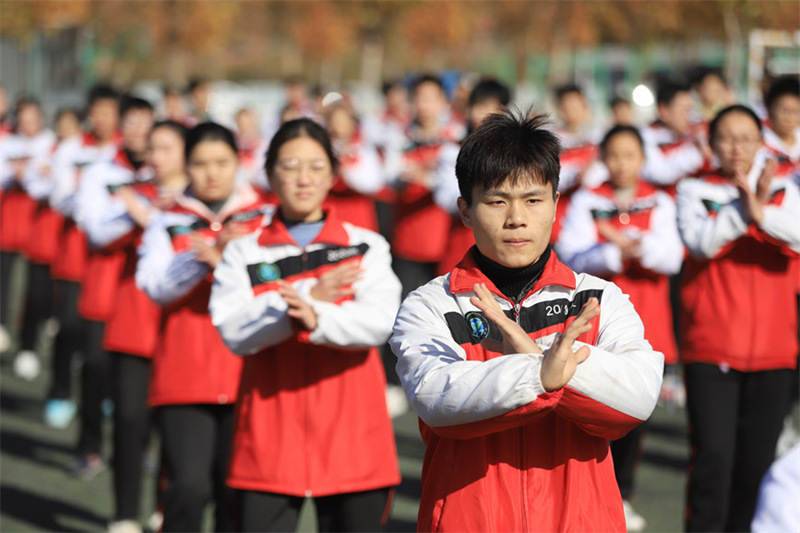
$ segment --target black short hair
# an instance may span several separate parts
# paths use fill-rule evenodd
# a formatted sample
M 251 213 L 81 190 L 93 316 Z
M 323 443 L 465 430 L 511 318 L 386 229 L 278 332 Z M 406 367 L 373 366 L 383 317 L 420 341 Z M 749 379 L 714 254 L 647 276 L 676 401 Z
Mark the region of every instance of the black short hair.
M 740 113 L 750 117 L 757 126 L 761 134 L 762 130 L 762 124 L 760 119 L 756 113 L 750 108 L 744 105 L 736 104 L 727 107 L 719 111 L 709 124 L 709 144 L 713 143 L 716 137 L 720 121 L 726 116 L 732 113 Z
M 578 85 L 573 83 L 561 85 L 554 89 L 554 93 L 557 101 L 560 102 L 566 95 L 574 93 L 580 95 L 578 96 L 583 96 L 583 91 Z
M 402 88 L 406 88 L 405 84 L 401 80 L 393 79 L 383 81 L 381 88 L 381 92 L 385 98 L 391 90 L 396 87 Z
M 192 77 L 189 81 L 187 85 L 187 92 L 190 93 L 194 92 L 197 88 L 203 85 L 209 84 L 211 82 L 207 78 L 198 76 Z
M 286 122 L 280 127 L 273 137 L 267 150 L 266 158 L 264 167 L 268 177 L 273 177 L 280 148 L 286 143 L 294 139 L 301 137 L 308 137 L 319 143 L 326 153 L 334 175 L 338 173 L 339 167 L 339 161 L 335 154 L 330 137 L 325 128 L 313 120 L 306 118 L 301 118 Z
M 238 147 L 234 133 L 229 129 L 219 124 L 211 122 L 205 122 L 197 125 L 189 130 L 186 136 L 186 141 L 184 151 L 186 161 L 189 161 L 192 152 L 200 143 L 208 141 L 219 141 L 228 144 L 234 153 L 238 154 Z
M 509 88 L 495 79 L 491 78 L 483 78 L 473 88 L 469 96 L 468 104 L 471 106 L 491 100 L 496 100 L 504 107 L 509 105 L 511 97 Z
M 614 137 L 621 134 L 629 134 L 634 136 L 644 151 L 644 142 L 639 129 L 633 126 L 627 125 L 615 125 L 605 134 L 599 145 L 601 157 L 605 157 L 608 144 L 611 140 Z
M 542 182 L 551 184 L 555 197 L 559 181 L 561 144 L 558 137 L 547 127 L 551 125 L 548 115 L 541 115 L 509 109 L 499 114 L 492 114 L 477 128 L 465 138 L 458 154 L 455 169 L 461 195 L 467 204 L 471 206 L 473 189 L 477 186 L 486 190 L 496 187 L 508 180 L 515 182 L 520 179 L 531 177 Z
M 784 96 L 788 95 L 800 98 L 800 79 L 796 76 L 784 76 L 775 80 L 771 85 L 764 100 L 768 111 L 778 99 Z
M 680 93 L 690 93 L 690 88 L 687 84 L 673 80 L 663 80 L 658 86 L 656 98 L 657 105 L 662 105 L 669 106 Z
M 150 136 L 155 131 L 159 129 L 168 129 L 172 131 L 185 141 L 186 141 L 187 136 L 189 129 L 183 124 L 173 120 L 162 120 L 155 123 L 152 127 L 150 131 Z
M 720 69 L 706 66 L 700 66 L 695 69 L 691 78 L 691 85 L 694 87 L 701 85 L 708 77 L 717 77 L 721 82 L 727 86 L 727 83 Z
M 98 100 L 111 100 L 118 102 L 120 97 L 119 93 L 112 87 L 106 84 L 97 84 L 89 90 L 87 99 L 88 107 L 92 107 Z
M 424 83 L 432 83 L 438 86 L 440 90 L 444 91 L 444 86 L 440 78 L 432 74 L 422 74 L 415 79 L 412 85 L 411 90 L 412 94 L 416 92 L 419 86 Z
M 121 99 L 119 110 L 119 116 L 123 117 L 132 111 L 148 111 L 152 113 L 155 110 L 150 102 L 142 98 L 126 95 Z
M 613 109 L 617 106 L 622 104 L 631 105 L 631 101 L 622 96 L 616 95 L 609 100 L 609 108 Z

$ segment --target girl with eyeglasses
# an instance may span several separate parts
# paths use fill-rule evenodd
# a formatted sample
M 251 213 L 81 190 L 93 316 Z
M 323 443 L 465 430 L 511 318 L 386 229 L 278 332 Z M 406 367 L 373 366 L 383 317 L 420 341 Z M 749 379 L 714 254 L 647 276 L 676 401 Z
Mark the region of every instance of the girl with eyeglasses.
M 800 248 L 800 191 L 789 177 L 775 175 L 776 163 L 764 148 L 760 121 L 752 110 L 739 104 L 722 109 L 709 125 L 709 141 L 720 167 L 698 178 L 681 180 L 677 189 L 677 219 L 681 237 L 688 250 L 681 281 L 681 356 L 684 363 L 691 445 L 686 520 L 687 531 L 750 531 L 760 480 L 774 459 L 776 443 L 788 410 L 797 359 L 797 258 Z
M 284 123 L 271 141 L 265 165 L 272 192 L 280 199 L 277 212 L 270 224 L 254 234 L 231 243 L 217 269 L 209 307 L 214 324 L 231 350 L 245 357 L 237 407 L 233 452 L 228 484 L 239 492 L 237 503 L 240 531 L 294 531 L 304 498 L 314 497 L 320 531 L 378 531 L 386 518 L 392 489 L 400 480 L 392 428 L 384 397 L 386 382 L 377 347 L 388 338 L 399 303 L 400 284 L 392 270 L 388 243 L 378 234 L 342 221 L 335 208 L 324 205 L 339 166 L 326 130 L 307 118 Z
M 153 356 L 149 403 L 156 411 L 162 442 L 162 455 L 167 483 L 163 496 L 164 531 L 201 531 L 204 508 L 209 501 L 214 503 L 215 531 L 234 531 L 232 493 L 225 484 L 230 453 L 233 407 L 239 384 L 242 362 L 226 347 L 213 326 L 208 311 L 208 302 L 213 274 L 227 243 L 256 230 L 268 217 L 271 210 L 250 184 L 236 184 L 237 147 L 233 132 L 215 123 L 202 123 L 188 132 L 185 145 L 186 168 L 189 178 L 189 189 L 175 199 L 175 204 L 153 218 L 143 236 L 136 273 L 136 283 L 162 306 L 160 337 Z

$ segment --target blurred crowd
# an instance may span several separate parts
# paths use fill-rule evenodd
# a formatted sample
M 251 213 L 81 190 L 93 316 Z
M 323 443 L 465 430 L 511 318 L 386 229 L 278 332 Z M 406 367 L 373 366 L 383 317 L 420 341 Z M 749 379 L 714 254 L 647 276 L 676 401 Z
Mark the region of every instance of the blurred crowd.
M 257 428 L 241 429 L 260 399 L 276 392 L 247 376 L 285 372 L 283 366 L 244 366 L 234 355 L 288 342 L 285 336 L 257 344 L 259 333 L 246 333 L 246 348 L 233 348 L 229 313 L 219 284 L 226 245 L 254 234 L 275 257 L 247 260 L 255 296 L 294 268 L 281 254 L 286 243 L 299 246 L 317 285 L 306 291 L 280 287 L 291 318 L 312 334 L 293 349 L 315 343 L 307 301 L 339 301 L 370 272 L 337 267 L 330 254 L 355 254 L 363 244 L 352 239 L 317 260 L 314 236 L 307 240 L 288 214 L 298 212 L 285 190 L 306 179 L 312 185 L 333 174 L 332 186 L 318 203 L 338 221 L 376 232 L 389 244 L 385 259 L 399 281 L 403 296 L 454 267 L 474 244 L 471 230 L 462 224 L 455 168 L 461 141 L 490 114 L 501 112 L 514 102 L 513 89 L 492 78 L 468 80 L 450 94 L 435 74 L 384 84 L 382 110 L 364 116 L 348 91 L 313 94 L 302 79 L 287 79 L 280 114 L 262 117 L 246 106 L 231 117 L 209 116 L 210 80 L 195 79 L 184 91 L 169 89 L 157 103 L 100 84 L 89 90 L 83 109 L 61 108 L 50 121 L 34 97 L 0 94 L 0 322 L 0 350 L 11 355 L 16 376 L 33 381 L 48 363 L 51 383 L 42 418 L 53 428 L 81 425 L 71 473 L 88 480 L 112 464 L 115 502 L 110 531 L 140 531 L 141 463 L 155 429 L 161 434 L 162 484 L 157 515 L 166 531 L 198 530 L 205 503 L 214 500 L 217 531 L 246 530 L 265 518 L 234 510 L 235 488 L 251 510 L 273 505 L 250 495 L 276 493 L 323 498 L 385 489 L 399 482 L 393 443 L 383 445 L 385 456 L 373 455 L 372 481 L 361 483 L 343 475 L 326 480 L 333 487 L 312 490 L 297 479 L 289 487 L 245 476 L 250 455 L 283 453 L 260 443 Z M 592 109 L 581 86 L 553 87 L 552 127 L 562 141 L 558 206 L 550 246 L 570 268 L 613 281 L 628 295 L 645 325 L 646 339 L 666 357 L 662 404 L 688 409 L 692 450 L 686 501 L 688 531 L 748 530 L 757 512 L 780 499 L 758 502 L 760 483 L 791 427 L 784 422 L 798 398 L 798 295 L 800 288 L 800 89 L 797 77 L 776 78 L 764 93 L 763 106 L 738 101 L 719 72 L 709 69 L 690 81 L 664 78 L 656 89 L 656 115 L 651 123 L 635 123 L 633 102 L 615 97 L 602 113 Z M 330 408 L 354 414 L 348 427 L 357 439 L 360 418 L 389 420 L 409 409 L 384 335 L 366 332 L 343 345 L 368 351 L 369 370 L 355 361 L 304 384 L 275 387 L 306 387 L 359 370 L 379 391 L 380 414 L 345 403 Z M 634 474 L 647 428 L 646 423 L 611 445 L 629 531 L 643 531 L 647 520 L 634 510 Z M 362 504 L 334 502 L 336 509 L 382 509 L 392 501 L 383 492 Z M 285 407 L 271 432 L 292 432 L 301 414 Z M 102 426 L 105 418 L 114 419 L 113 456 L 103 457 Z M 26 269 L 20 305 L 12 305 L 12 271 Z M 293 127 L 315 146 L 294 146 Z M 393 318 L 398 303 L 387 298 L 383 310 Z M 359 527 L 332 517 L 331 529 Z M 41 354 L 44 336 L 52 342 L 52 356 Z M 326 311 L 313 304 L 321 332 Z M 235 328 L 249 324 L 243 309 Z M 796 502 L 787 511 L 799 525 Z M 277 236 L 275 218 L 286 224 Z

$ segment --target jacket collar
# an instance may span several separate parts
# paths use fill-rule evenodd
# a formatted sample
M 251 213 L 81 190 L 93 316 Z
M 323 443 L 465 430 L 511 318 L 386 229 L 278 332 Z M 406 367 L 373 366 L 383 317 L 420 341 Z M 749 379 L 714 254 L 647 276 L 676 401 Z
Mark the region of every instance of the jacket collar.
M 331 244 L 337 246 L 348 246 L 350 242 L 349 236 L 337 214 L 335 208 L 331 207 L 326 207 L 324 211 L 325 215 L 324 223 L 322 228 L 311 244 L 322 243 Z M 258 239 L 259 245 L 264 246 L 288 244 L 299 246 L 293 238 L 285 224 L 282 220 L 280 214 L 280 208 L 278 207 L 275 214 L 269 224 L 261 230 Z
M 485 283 L 490 291 L 507 299 L 502 293 L 483 273 L 478 267 L 473 256 L 473 247 L 450 273 L 450 290 L 454 293 L 472 292 L 475 283 Z M 545 265 L 539 280 L 533 286 L 525 298 L 547 286 L 558 285 L 571 290 L 576 288 L 576 281 L 574 272 L 557 258 L 556 252 L 552 251 L 549 259 Z
M 240 184 L 235 187 L 234 191 L 222 207 L 219 213 L 215 213 L 210 209 L 201 201 L 194 197 L 187 188 L 186 192 L 176 198 L 176 207 L 172 209 L 173 211 L 186 212 L 196 215 L 210 222 L 224 220 L 231 215 L 246 208 L 256 205 L 261 205 L 263 202 L 258 194 L 249 184 Z

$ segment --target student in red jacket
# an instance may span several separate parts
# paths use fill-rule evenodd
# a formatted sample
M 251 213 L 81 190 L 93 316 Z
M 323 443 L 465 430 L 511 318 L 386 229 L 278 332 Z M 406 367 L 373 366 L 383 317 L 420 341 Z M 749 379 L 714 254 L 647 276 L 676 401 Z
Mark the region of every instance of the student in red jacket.
M 187 127 L 172 121 L 155 123 L 148 136 L 147 163 L 153 173 L 151 181 L 129 181 L 129 175 L 108 176 L 107 182 L 96 184 L 102 188 L 96 192 L 93 213 L 87 224 L 87 232 L 93 241 L 106 243 L 121 251 L 125 258 L 117 289 L 114 307 L 106 324 L 102 347 L 111 354 L 112 398 L 114 402 L 113 465 L 114 473 L 113 480 L 115 512 L 111 530 L 138 529 L 139 505 L 142 484 L 142 462 L 150 432 L 151 418 L 147 400 L 147 394 L 151 370 L 151 359 L 157 340 L 160 321 L 160 309 L 145 293 L 136 287 L 134 278 L 137 262 L 137 249 L 143 232 L 157 214 L 156 208 L 170 206 L 175 196 L 182 194 L 187 184 L 184 161 L 184 141 Z
M 775 80 L 768 91 L 765 100 L 769 119 L 765 125 L 764 132 L 764 138 L 766 146 L 775 156 L 779 164 L 776 173 L 780 175 L 800 172 L 800 80 L 796 77 L 787 76 Z
M 81 423 L 78 446 L 78 457 L 73 467 L 73 474 L 83 478 L 91 478 L 105 466 L 101 453 L 103 436 L 102 427 L 104 414 L 110 415 L 103 406 L 111 398 L 111 360 L 103 345 L 106 324 L 117 304 L 117 291 L 125 260 L 125 252 L 122 246 L 107 234 L 110 226 L 97 222 L 110 196 L 111 189 L 122 183 L 142 182 L 151 179 L 152 171 L 146 164 L 147 137 L 153 123 L 153 107 L 146 100 L 126 96 L 120 106 L 120 120 L 123 143 L 111 161 L 98 162 L 88 166 L 82 174 L 76 194 L 74 219 L 85 233 L 89 246 L 89 255 L 78 301 L 78 313 L 87 323 L 79 414 Z
M 592 189 L 584 188 L 574 194 L 555 250 L 576 271 L 594 275 L 614 282 L 630 298 L 645 326 L 645 336 L 654 348 L 664 354 L 666 364 L 676 364 L 678 355 L 673 327 L 668 276 L 676 274 L 680 270 L 684 253 L 677 227 L 674 202 L 670 196 L 642 179 L 641 172 L 645 162 L 643 142 L 639 132 L 635 127 L 618 125 L 609 130 L 600 144 L 601 158 L 609 173 L 608 181 Z M 636 513 L 630 502 L 634 493 L 634 471 L 639 458 L 644 424 L 612 444 L 616 475 L 625 507 L 626 521 L 629 531 L 641 531 L 645 525 L 645 519 Z
M 400 285 L 392 270 L 388 243 L 379 234 L 339 219 L 335 206 L 326 209 L 324 201 L 332 186 L 338 163 L 325 129 L 307 118 L 284 123 L 271 142 L 265 165 L 271 187 L 281 202 L 271 223 L 259 232 L 231 243 L 215 273 L 210 305 L 212 318 L 226 344 L 237 354 L 245 356 L 235 424 L 234 447 L 228 483 L 238 491 L 239 524 L 242 531 L 294 531 L 304 497 L 314 497 L 320 531 L 379 531 L 389 508 L 391 488 L 400 481 L 392 428 L 384 397 L 385 382 L 380 357 L 374 347 L 386 341 L 399 303 Z
M 463 223 L 472 229 L 476 244 L 453 270 L 409 294 L 398 311 L 390 344 L 398 358 L 397 369 L 410 402 L 420 418 L 420 430 L 426 445 L 417 531 L 626 531 L 621 499 L 607 440 L 620 438 L 650 416 L 658 397 L 664 358 L 644 339 L 644 327 L 628 298 L 613 283 L 573 271 L 559 260 L 549 246 L 558 198 L 560 144 L 555 134 L 545 128 L 545 117 L 508 114 L 492 115 L 463 142 L 455 167 L 461 193 L 458 203 Z
M 723 109 L 709 125 L 710 143 L 720 167 L 696 179 L 681 180 L 677 190 L 677 212 L 680 235 L 689 252 L 682 275 L 681 298 L 681 356 L 684 363 L 691 447 L 685 528 L 689 531 L 749 531 L 761 479 L 774 459 L 776 443 L 789 405 L 798 349 L 797 333 L 796 270 L 790 267 L 800 250 L 800 191 L 791 178 L 774 175 L 776 163 L 764 149 L 760 120 L 750 108 L 738 105 Z
M 242 363 L 225 345 L 211 322 L 207 307 L 213 271 L 221 259 L 223 250 L 230 241 L 254 231 L 263 224 L 268 209 L 262 197 L 250 184 L 236 183 L 238 152 L 234 134 L 219 124 L 203 123 L 190 130 L 184 147 L 190 185 L 185 194 L 177 197 L 174 205 L 152 220 L 142 238 L 136 272 L 136 284 L 162 307 L 160 336 L 152 360 L 152 375 L 149 392 L 149 405 L 155 408 L 162 440 L 163 458 L 167 484 L 163 497 L 164 531 L 200 531 L 206 503 L 214 501 L 215 531 L 234 531 L 232 491 L 225 484 L 230 456 L 234 401 L 238 390 Z

